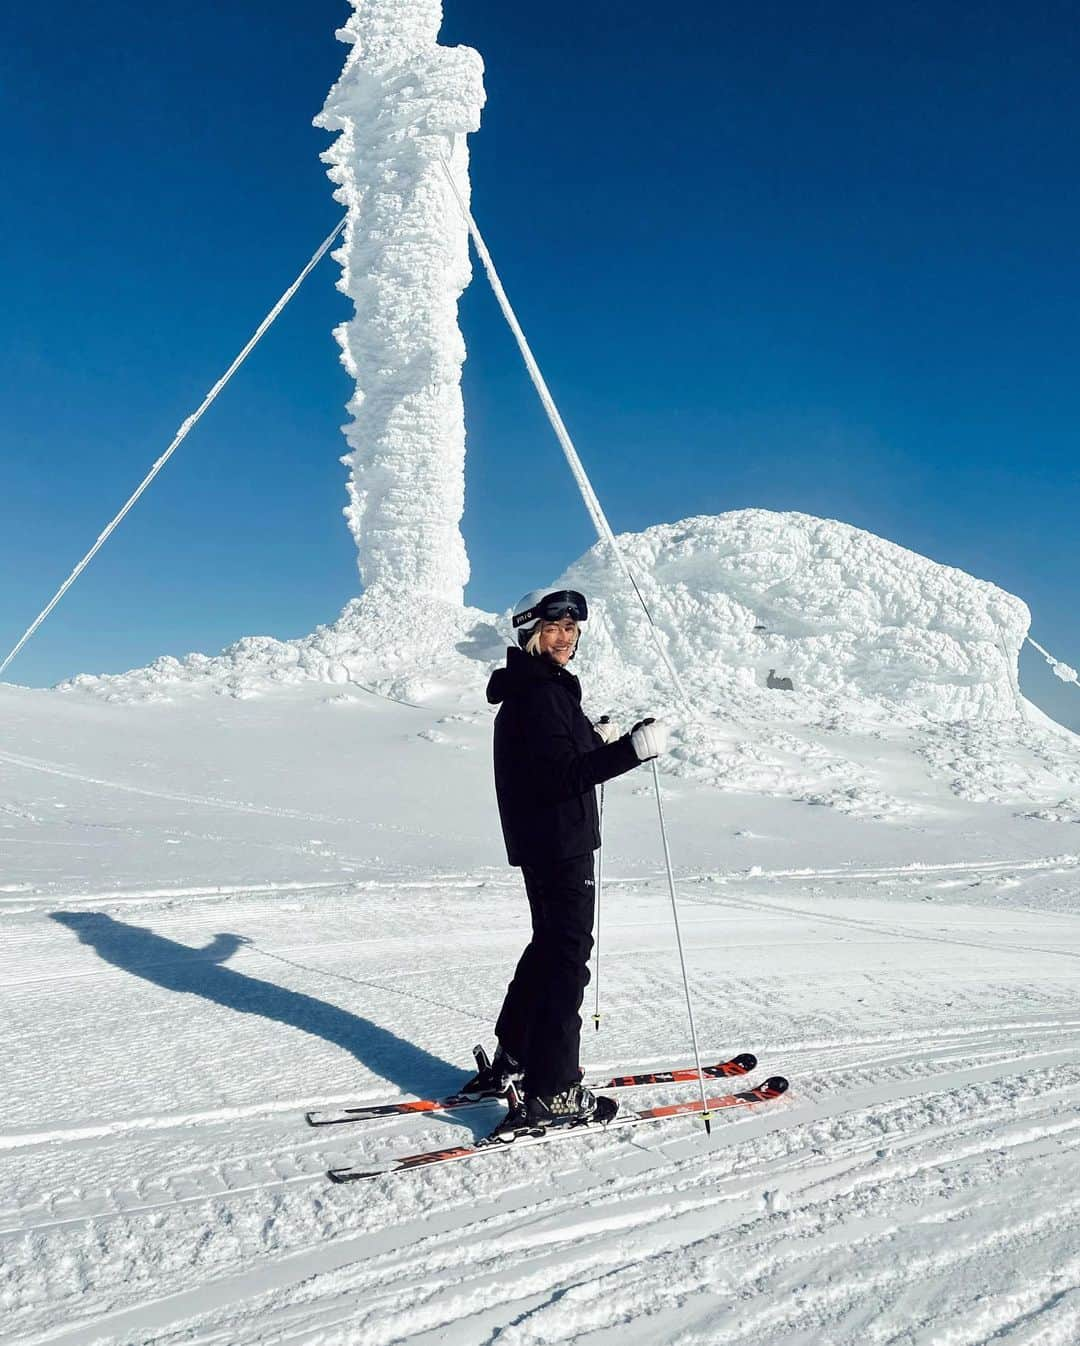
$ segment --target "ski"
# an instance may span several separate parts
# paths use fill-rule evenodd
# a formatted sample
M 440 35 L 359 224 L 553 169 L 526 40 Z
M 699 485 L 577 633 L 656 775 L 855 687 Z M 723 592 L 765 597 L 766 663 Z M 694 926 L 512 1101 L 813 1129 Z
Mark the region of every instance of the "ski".
M 489 1137 L 469 1145 L 430 1151 L 403 1157 L 373 1168 L 350 1167 L 330 1169 L 327 1176 L 335 1183 L 346 1183 L 448 1162 L 468 1160 L 504 1151 L 512 1146 L 531 1146 L 582 1134 L 591 1130 L 607 1130 L 684 1115 L 701 1115 L 704 1109 L 699 1099 L 625 1112 L 610 1112 L 592 1121 L 546 1128 L 538 1127 Z M 789 1088 L 787 1079 L 776 1075 L 757 1087 L 743 1092 L 706 1099 L 707 1112 L 737 1107 L 749 1107 L 781 1097 Z
M 457 1094 L 438 1099 L 424 1099 L 306 1112 L 306 1119 L 311 1126 L 323 1126 L 404 1115 L 458 1110 L 493 1100 L 505 1100 L 505 1093 L 492 1091 L 480 1094 Z M 595 1093 L 641 1086 L 688 1082 L 698 1079 L 697 1070 L 692 1067 L 617 1076 L 605 1082 L 588 1083 L 588 1087 Z M 703 1074 L 709 1079 L 732 1077 L 747 1074 L 757 1066 L 757 1059 L 752 1054 L 744 1053 L 723 1062 L 703 1067 Z

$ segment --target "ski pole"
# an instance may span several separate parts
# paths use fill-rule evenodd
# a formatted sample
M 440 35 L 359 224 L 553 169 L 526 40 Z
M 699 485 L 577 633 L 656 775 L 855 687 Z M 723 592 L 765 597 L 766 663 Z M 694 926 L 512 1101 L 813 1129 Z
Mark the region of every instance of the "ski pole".
M 600 1030 L 600 937 L 601 905 L 603 874 L 605 785 L 601 782 L 600 789 L 599 812 L 600 842 L 598 853 L 596 884 L 596 944 L 595 967 L 595 1005 L 593 1018 L 596 1031 Z
M 652 767 L 657 806 L 675 928 L 676 937 L 682 973 L 695 1064 L 698 1074 L 702 1105 L 702 1116 L 707 1134 L 711 1134 L 711 1114 L 709 1110 L 693 1012 L 692 999 L 688 978 L 683 947 L 672 866 L 663 809 L 657 760 L 652 758 Z

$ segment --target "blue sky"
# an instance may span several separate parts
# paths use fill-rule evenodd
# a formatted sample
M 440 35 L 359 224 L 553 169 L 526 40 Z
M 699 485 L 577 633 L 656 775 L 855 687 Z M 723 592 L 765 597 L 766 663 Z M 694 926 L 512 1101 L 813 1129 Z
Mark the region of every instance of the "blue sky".
M 843 519 L 1001 584 L 1031 603 L 1036 639 L 1080 664 L 1080 623 L 1070 589 L 1078 568 L 1080 183 L 1076 136 L 1080 34 L 1071 5 L 733 5 L 688 0 L 666 13 L 649 4 L 510 6 L 447 0 L 444 41 L 470 43 L 485 56 L 489 102 L 473 147 L 475 211 L 616 529 L 745 506 L 801 510 Z M 97 6 L 9 6 L 0 20 L 0 116 L 6 129 L 0 339 L 3 582 L 0 586 L 0 644 L 8 649 L 339 216 L 317 155 L 328 139 L 309 125 L 346 54 L 332 33 L 349 11 L 336 0 L 148 7 L 105 0 Z M 349 389 L 329 331 L 348 312 L 328 260 L 7 676 L 41 685 L 82 670 L 112 671 L 261 632 L 294 637 L 335 615 L 358 587 L 353 544 L 343 521 L 342 411 Z M 482 277 L 463 298 L 469 443 L 466 537 L 473 568 L 470 601 L 501 609 L 591 545 L 591 528 Z M 1080 691 L 1058 683 L 1029 652 L 1021 663 L 1025 690 L 1059 717 L 1080 727 Z

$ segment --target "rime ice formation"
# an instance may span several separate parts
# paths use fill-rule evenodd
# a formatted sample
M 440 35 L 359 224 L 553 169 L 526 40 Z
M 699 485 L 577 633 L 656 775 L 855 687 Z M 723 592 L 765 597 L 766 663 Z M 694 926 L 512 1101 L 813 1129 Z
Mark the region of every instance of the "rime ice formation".
M 797 513 L 744 510 L 656 526 L 620 542 L 681 674 L 709 701 L 718 693 L 756 701 L 772 670 L 815 700 L 832 693 L 951 721 L 1016 718 L 1020 713 L 1014 679 L 1019 652 L 1031 620 L 1026 604 L 1003 590 L 850 525 Z M 604 667 L 629 666 L 651 681 L 657 662 L 638 602 L 611 565 L 606 547 L 599 543 L 559 579 L 586 591 L 597 613 L 584 656 L 602 678 Z M 783 717 L 782 699 L 771 691 L 766 699 Z
M 357 383 L 346 428 L 349 504 L 345 512 L 359 549 L 359 566 L 366 592 L 413 593 L 460 605 L 469 570 L 460 524 L 464 503 L 465 431 L 460 379 L 465 349 L 457 318 L 458 299 L 471 277 L 466 226 L 441 164 L 445 155 L 465 200 L 469 190 L 466 133 L 477 130 L 484 98 L 481 59 L 474 50 L 438 46 L 442 0 L 353 0 L 354 12 L 337 37 L 353 46 L 342 73 L 315 124 L 340 136 L 323 156 L 339 202 L 349 208 L 339 288 L 355 302 L 355 316 L 336 330 L 344 366 Z
M 1064 800 L 1080 798 L 1078 741 L 1018 695 L 1015 662 L 1030 619 L 1024 603 L 998 588 L 848 525 L 799 514 L 749 510 L 661 525 L 620 538 L 629 562 L 698 710 L 695 720 L 682 713 L 648 635 L 639 606 L 601 545 L 593 548 L 554 582 L 582 587 L 590 595 L 590 623 L 574 669 L 583 675 L 587 711 L 612 714 L 626 726 L 645 713 L 671 714 L 677 731 L 664 771 L 729 790 L 786 796 L 860 816 L 891 818 L 919 811 L 937 791 L 978 801 L 1030 801 L 1060 811 Z M 66 685 L 117 701 L 176 701 L 201 691 L 248 699 L 305 682 L 333 684 L 332 699 L 343 704 L 372 692 L 437 708 L 446 702 L 478 712 L 489 667 L 504 655 L 510 620 L 430 598 L 411 601 L 407 618 L 366 594 L 348 605 L 338 622 L 297 641 L 245 639 L 215 658 L 160 659 L 146 669 L 115 677 L 76 679 Z M 769 670 L 792 683 L 793 691 L 769 689 Z
M 1030 623 L 1026 604 L 1003 590 L 849 525 L 799 514 L 750 510 L 659 525 L 619 541 L 700 714 L 687 722 L 658 664 L 639 603 L 613 570 L 604 547 L 598 544 L 554 582 L 587 591 L 592 615 L 578 664 L 596 711 L 666 712 L 683 722 L 669 766 L 677 773 L 731 790 L 779 793 L 857 815 L 890 818 L 920 809 L 925 771 L 963 799 L 989 801 L 1043 797 L 1047 790 L 1074 793 L 1080 781 L 1077 741 L 1021 697 L 1016 681 L 1017 655 Z M 900 743 L 922 763 L 915 771 L 889 756 Z M 769 672 L 792 681 L 793 692 L 769 688 Z

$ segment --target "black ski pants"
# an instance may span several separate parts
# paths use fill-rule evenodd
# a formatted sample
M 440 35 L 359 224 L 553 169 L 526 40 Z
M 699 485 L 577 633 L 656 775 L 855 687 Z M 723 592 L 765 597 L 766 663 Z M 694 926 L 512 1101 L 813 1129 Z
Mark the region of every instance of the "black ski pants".
M 544 864 L 521 866 L 531 913 L 533 935 L 517 966 L 496 1025 L 498 1042 L 525 1070 L 524 1088 L 530 1095 L 549 1096 L 578 1082 L 581 1021 L 579 1012 L 589 977 L 595 893 L 594 859 L 591 853 Z

